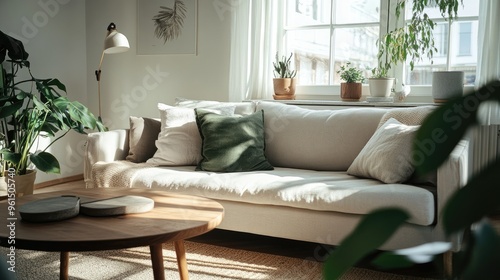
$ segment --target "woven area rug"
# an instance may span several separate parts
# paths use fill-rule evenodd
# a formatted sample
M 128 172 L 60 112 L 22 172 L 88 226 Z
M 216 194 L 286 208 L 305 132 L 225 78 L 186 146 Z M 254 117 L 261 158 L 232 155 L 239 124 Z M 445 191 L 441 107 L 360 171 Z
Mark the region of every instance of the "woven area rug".
M 185 241 L 187 255 L 189 275 L 191 280 L 232 279 L 271 279 L 275 280 L 304 279 L 321 279 L 322 263 L 314 261 L 228 248 L 189 241 Z M 153 278 L 148 246 L 128 249 L 111 251 L 81 252 L 70 252 L 69 279 L 88 280 L 120 279 L 139 280 L 149 280 Z M 17 250 L 16 270 L 18 280 L 49 279 L 59 279 L 59 253 L 22 250 Z M 354 268 L 341 279 L 351 280 L 366 279 L 376 280 L 425 279 L 374 271 L 360 268 Z M 164 244 L 163 249 L 166 279 L 179 279 L 174 248 L 172 244 Z M 0 251 L 4 257 L 7 251 L 2 247 Z

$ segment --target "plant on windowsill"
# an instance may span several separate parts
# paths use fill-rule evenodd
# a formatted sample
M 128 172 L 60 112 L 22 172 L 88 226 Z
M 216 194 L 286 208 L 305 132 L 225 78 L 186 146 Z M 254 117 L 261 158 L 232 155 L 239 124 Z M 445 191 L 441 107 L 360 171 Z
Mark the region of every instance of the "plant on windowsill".
M 351 66 L 351 62 L 347 62 L 345 65 L 341 65 L 337 73 L 340 74 L 340 78 L 345 82 L 341 83 L 340 94 L 342 101 L 357 101 L 361 98 L 362 94 L 362 83 L 364 79 L 363 72 L 359 69 L 355 67 Z
M 291 69 L 291 61 L 293 54 L 292 52 L 289 57 L 283 56 L 280 58 L 277 52 L 273 63 L 274 71 L 273 87 L 274 85 L 274 99 L 279 100 L 295 100 L 295 93 L 296 81 L 295 77 L 297 72 Z
M 498 185 L 500 178 L 500 159 L 496 159 L 467 182 L 465 186 L 457 190 L 444 205 L 443 215 L 437 218 L 442 219 L 444 232 L 448 238 L 458 234 L 463 234 L 464 240 L 458 253 L 449 251 L 451 245 L 446 242 L 437 242 L 403 250 L 376 253 L 370 260 L 373 265 L 383 270 L 410 267 L 417 263 L 431 262 L 437 255 L 444 254 L 449 262 L 444 263 L 445 272 L 450 279 L 500 279 L 500 236 L 493 226 L 489 218 L 497 215 L 500 208 L 500 189 Z M 418 131 L 414 141 L 413 153 L 425 155 L 422 164 L 416 165 L 416 173 L 423 174 L 436 169 L 447 160 L 449 155 L 471 127 L 478 124 L 480 103 L 493 101 L 500 105 L 500 79 L 487 84 L 469 95 L 458 97 L 445 103 L 431 113 L 424 121 Z M 411 216 L 401 208 L 386 208 L 373 211 L 368 214 L 331 254 L 324 265 L 324 279 L 337 279 L 356 263 L 372 253 L 395 233 Z M 432 141 L 434 152 L 429 153 L 426 147 L 419 145 L 425 141 Z M 445 137 L 436 140 L 436 130 Z M 472 100 L 476 102 L 476 106 L 467 106 Z M 464 112 L 455 108 L 469 108 Z
M 438 7 L 442 17 L 450 23 L 457 15 L 458 8 L 462 0 L 398 0 L 396 4 L 396 20 L 398 20 L 405 7 L 410 1 L 413 3 L 411 12 L 412 16 L 409 23 L 406 26 L 397 28 L 384 35 L 381 39 L 377 40 L 377 45 L 379 49 L 377 56 L 378 60 L 378 66 L 372 70 L 373 77 L 369 79 L 370 91 L 372 96 L 389 96 L 394 82 L 394 78 L 388 78 L 388 72 L 393 66 L 399 63 L 409 62 L 410 70 L 413 70 L 416 63 L 426 57 L 432 62 L 433 55 L 437 52 L 434 42 L 433 31 L 436 24 L 428 15 L 424 10 L 428 5 L 434 5 Z M 376 84 L 382 83 L 385 79 L 387 84 L 380 90 L 375 88 Z
M 27 59 L 28 55 L 21 41 L 15 39 L 0 31 L 0 86 L 0 135 L 3 140 L 4 147 L 0 150 L 1 159 L 0 164 L 8 176 L 18 176 L 30 174 L 34 182 L 35 170 L 31 166 L 46 173 L 60 173 L 60 165 L 58 161 L 47 149 L 55 142 L 72 130 L 85 134 L 87 129 L 104 131 L 105 127 L 85 106 L 76 101 L 71 101 L 60 93 L 66 91 L 65 85 L 55 78 L 39 79 L 33 76 L 30 69 L 30 63 Z M 42 137 L 54 137 L 47 146 L 39 150 L 38 141 Z M 0 172 L 0 176 L 5 176 L 4 172 Z M 16 189 L 18 183 L 20 179 L 16 179 Z M 7 54 L 10 60 L 5 60 Z

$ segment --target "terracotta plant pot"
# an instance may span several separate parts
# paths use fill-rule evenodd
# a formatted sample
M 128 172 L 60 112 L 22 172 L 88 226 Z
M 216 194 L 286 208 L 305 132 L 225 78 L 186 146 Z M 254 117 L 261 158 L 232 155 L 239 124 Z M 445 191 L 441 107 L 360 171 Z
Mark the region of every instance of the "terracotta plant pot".
M 10 177 L 8 172 L 5 172 L 4 177 L 0 177 L 0 192 L 8 194 L 9 190 L 9 184 L 13 184 L 15 186 L 16 196 L 20 197 L 24 195 L 33 194 L 34 184 L 36 177 L 36 170 L 28 170 L 26 175 L 17 175 Z
M 296 79 L 294 78 L 275 78 L 273 79 L 274 91 L 275 95 L 273 96 L 275 100 L 293 100 L 295 99 L 295 95 Z
M 361 98 L 362 94 L 362 84 L 360 83 L 341 83 L 340 95 L 342 100 L 345 101 L 357 101 Z

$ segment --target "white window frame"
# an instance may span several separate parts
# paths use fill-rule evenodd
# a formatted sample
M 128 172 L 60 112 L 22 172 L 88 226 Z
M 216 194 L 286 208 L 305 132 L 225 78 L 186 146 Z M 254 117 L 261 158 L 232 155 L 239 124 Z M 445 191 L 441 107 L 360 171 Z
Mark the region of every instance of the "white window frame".
M 305 86 L 297 85 L 296 93 L 301 99 L 330 100 L 338 100 L 340 97 L 340 85 L 309 85 Z M 397 22 L 395 20 L 396 0 L 380 0 L 381 4 L 379 35 L 381 39 L 389 30 L 393 30 L 397 26 L 402 26 L 405 21 L 404 10 Z M 432 102 L 431 89 L 431 85 L 411 85 L 411 93 L 407 100 L 414 102 Z M 286 31 L 316 28 L 323 28 L 327 27 L 331 29 L 332 24 L 326 24 L 310 26 L 287 26 L 286 23 L 286 15 L 284 15 L 281 29 L 284 49 L 286 49 L 285 35 Z M 388 71 L 389 76 L 394 77 L 399 81 L 404 81 L 404 64 L 398 64 Z M 465 21 L 477 20 L 479 17 L 459 17 L 452 23 L 456 26 L 458 22 Z M 449 37 L 448 43 L 447 60 L 448 67 L 451 60 L 450 57 L 451 53 L 450 51 L 451 37 Z M 363 96 L 369 95 L 369 89 L 366 79 L 363 85 Z M 465 89 L 466 92 L 473 90 L 473 86 L 466 86 Z M 448 36 L 451 36 L 451 25 L 448 25 Z M 363 26 L 363 24 L 351 24 L 352 27 Z M 445 19 L 439 19 L 434 22 L 445 22 Z M 330 44 L 330 58 L 332 54 L 332 47 Z M 333 73 L 330 73 L 330 80 L 332 79 Z M 345 27 L 351 27 L 350 25 L 341 25 Z M 287 11 L 285 6 L 283 11 Z M 389 11 L 388 15 L 385 11 Z M 330 72 L 334 72 L 332 68 Z M 384 19 L 385 16 L 388 20 Z

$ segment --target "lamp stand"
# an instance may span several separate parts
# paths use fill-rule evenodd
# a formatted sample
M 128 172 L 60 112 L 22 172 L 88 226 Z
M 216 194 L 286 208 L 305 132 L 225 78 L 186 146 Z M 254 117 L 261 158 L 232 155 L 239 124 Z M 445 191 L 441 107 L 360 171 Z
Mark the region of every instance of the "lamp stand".
M 107 33 L 104 42 L 104 48 L 100 60 L 98 69 L 95 72 L 96 79 L 98 83 L 98 95 L 99 115 L 98 120 L 102 121 L 101 115 L 102 111 L 101 110 L 101 86 L 100 82 L 101 74 L 101 69 L 105 53 L 118 53 L 126 51 L 130 48 L 127 38 L 123 34 L 116 32 L 116 26 L 113 22 L 108 25 L 107 29 Z
M 96 79 L 98 83 L 98 95 L 99 117 L 98 117 L 102 122 L 101 117 L 101 89 L 100 82 L 101 72 L 101 68 L 104 56 L 104 52 L 103 50 L 101 57 L 98 69 L 95 72 Z

